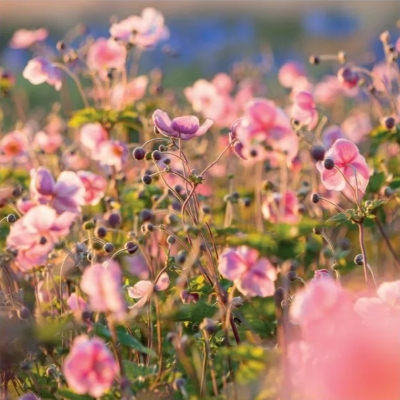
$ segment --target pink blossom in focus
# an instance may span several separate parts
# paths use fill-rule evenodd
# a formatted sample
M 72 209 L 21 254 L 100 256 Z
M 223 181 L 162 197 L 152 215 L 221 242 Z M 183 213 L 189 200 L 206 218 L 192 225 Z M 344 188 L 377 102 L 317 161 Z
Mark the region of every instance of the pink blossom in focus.
M 326 148 L 330 148 L 338 139 L 345 139 L 345 136 L 342 130 L 339 126 L 335 125 L 331 125 L 323 130 L 322 133 L 322 140 L 323 144 Z
M 10 234 L 7 238 L 7 246 L 18 250 L 16 260 L 20 269 L 25 272 L 46 262 L 49 253 L 53 248 L 55 243 L 61 238 L 67 236 L 71 225 L 76 218 L 76 214 L 69 212 L 65 212 L 58 216 L 55 210 L 45 205 L 39 205 L 29 209 L 26 214 L 11 226 Z
M 197 117 L 193 116 L 185 116 L 176 118 L 171 121 L 167 113 L 163 111 L 158 109 L 153 114 L 153 122 L 157 129 L 164 135 L 171 137 L 181 138 L 183 140 L 188 140 L 192 138 L 204 135 L 212 125 L 214 121 L 206 120 L 201 127 Z
M 112 25 L 110 29 L 110 33 L 113 38 L 124 41 L 128 41 L 140 49 L 147 49 L 152 48 L 155 46 L 161 41 L 168 39 L 169 35 L 168 29 L 164 24 L 164 18 L 162 14 L 153 8 L 148 7 L 148 8 L 143 9 L 141 16 L 132 16 Z
M 258 251 L 245 246 L 242 246 L 236 249 L 228 248 L 221 253 L 218 269 L 220 273 L 223 277 L 232 281 L 243 295 L 251 297 L 258 296 L 262 297 L 273 296 L 275 289 L 274 284 L 277 274 L 275 269 L 267 258 L 259 257 Z
M 124 318 L 126 313 L 126 304 L 122 292 L 122 273 L 119 264 L 111 259 L 100 264 L 99 262 L 86 268 L 83 274 L 80 285 L 82 291 L 88 295 L 90 307 L 93 311 L 111 313 L 114 319 L 121 322 Z
M 125 46 L 112 39 L 99 38 L 89 48 L 87 56 L 87 63 L 90 69 L 97 72 L 102 79 L 108 79 L 107 75 L 110 69 L 114 69 L 117 71 L 121 71 L 125 66 L 127 54 L 127 51 Z
M 294 103 L 291 108 L 291 117 L 310 129 L 314 129 L 318 122 L 318 114 L 314 100 L 313 95 L 308 92 L 302 91 L 294 94 L 293 99 Z
M 45 28 L 41 28 L 36 30 L 31 30 L 21 29 L 16 31 L 13 35 L 10 42 L 10 47 L 17 49 L 22 49 L 30 47 L 38 42 L 44 41 L 48 37 L 48 32 Z
M 23 72 L 23 77 L 29 81 L 32 85 L 38 85 L 46 82 L 50 85 L 54 86 L 56 90 L 60 90 L 62 85 L 62 73 L 60 69 L 51 63 L 43 57 L 37 57 L 29 61 Z
M 295 84 L 298 79 L 307 76 L 304 67 L 300 64 L 296 62 L 287 62 L 279 69 L 278 76 L 279 83 L 286 88 L 292 88 Z
M 128 308 L 135 309 L 143 307 L 150 298 L 154 291 L 164 291 L 169 287 L 170 281 L 169 277 L 167 273 L 163 273 L 158 279 L 155 286 L 151 281 L 146 280 L 142 280 L 137 283 L 133 286 L 128 288 L 128 296 L 134 299 L 139 299 L 139 301 Z
M 81 171 L 83 170 L 77 172 L 77 174 L 81 180 L 83 184 L 85 189 L 84 200 L 84 205 L 97 205 L 103 197 L 105 193 L 107 187 L 107 183 L 106 179 L 89 171 Z
M 264 218 L 269 221 L 273 223 L 281 223 L 294 224 L 298 222 L 300 217 L 299 212 L 299 204 L 297 196 L 295 192 L 291 191 L 287 191 L 282 198 L 282 195 L 279 193 L 273 193 L 263 202 L 262 207 L 262 213 Z
M 326 153 L 325 158 L 334 160 L 335 168 L 329 170 L 324 167 L 324 163 L 320 161 L 316 164 L 318 169 L 321 174 L 321 181 L 328 190 L 342 191 L 349 188 L 346 179 L 353 188 L 357 189 L 360 194 L 364 194 L 369 181 L 369 169 L 364 157 L 360 154 L 356 145 L 345 139 L 338 139 L 330 149 Z
M 119 372 L 118 364 L 113 355 L 102 339 L 96 337 L 88 338 L 85 334 L 75 338 L 71 349 L 63 364 L 63 373 L 69 387 L 75 392 L 79 394 L 88 394 L 93 397 L 99 398 L 112 387 L 114 380 Z

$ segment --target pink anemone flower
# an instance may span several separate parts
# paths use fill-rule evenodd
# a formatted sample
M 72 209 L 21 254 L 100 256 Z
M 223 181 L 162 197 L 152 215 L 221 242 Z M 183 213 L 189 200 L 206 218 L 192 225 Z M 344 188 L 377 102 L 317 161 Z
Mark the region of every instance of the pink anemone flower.
M 23 72 L 23 77 L 29 81 L 32 85 L 38 85 L 46 82 L 50 85 L 55 87 L 56 90 L 60 90 L 62 85 L 62 74 L 61 70 L 46 59 L 42 57 L 37 57 L 29 61 Z
M 274 281 L 276 280 L 277 274 L 275 269 L 267 258 L 259 257 L 259 251 L 245 246 L 242 246 L 236 249 L 226 248 L 220 256 L 220 260 L 218 268 L 220 273 L 223 277 L 232 281 L 243 295 L 251 297 L 258 296 L 263 297 L 272 296 L 275 291 Z
M 132 287 L 128 288 L 128 296 L 134 299 L 139 299 L 139 301 L 128 308 L 135 309 L 140 308 L 144 306 L 150 298 L 154 291 L 164 291 L 169 287 L 170 281 L 169 277 L 167 273 L 162 273 L 155 285 L 150 281 L 146 280 L 142 280 L 137 283 Z
M 89 339 L 86 335 L 82 335 L 75 338 L 71 349 L 63 364 L 63 373 L 70 388 L 75 392 L 79 394 L 88 394 L 95 398 L 99 398 L 112 387 L 114 380 L 119 372 L 118 364 L 113 355 L 102 339 L 95 337 Z
M 179 138 L 183 140 L 188 140 L 194 137 L 198 137 L 204 135 L 213 124 L 213 121 L 207 119 L 202 126 L 200 126 L 198 118 L 194 116 L 185 116 L 176 118 L 171 121 L 167 113 L 163 111 L 158 109 L 153 114 L 153 121 L 156 127 L 161 134 L 171 137 Z

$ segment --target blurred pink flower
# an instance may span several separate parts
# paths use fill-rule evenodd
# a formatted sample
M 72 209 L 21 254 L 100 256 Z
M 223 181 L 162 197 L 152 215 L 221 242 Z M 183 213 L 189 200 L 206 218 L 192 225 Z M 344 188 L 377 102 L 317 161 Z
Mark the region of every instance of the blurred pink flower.
M 258 296 L 263 297 L 272 296 L 275 291 L 274 281 L 276 280 L 277 274 L 275 269 L 267 258 L 259 257 L 259 251 L 245 246 L 242 246 L 236 249 L 228 248 L 221 253 L 218 269 L 220 273 L 223 277 L 232 281 L 243 295 L 251 297 Z
M 121 84 L 117 84 L 113 89 L 111 95 L 111 106 L 116 109 L 122 108 L 132 104 L 144 97 L 147 88 L 148 82 L 148 77 L 144 75 L 141 75 L 130 81 L 125 85 Z
M 290 160 L 294 159 L 298 152 L 299 139 L 292 129 L 289 119 L 281 108 L 276 107 L 275 103 L 266 99 L 261 99 L 257 98 L 248 103 L 240 123 L 235 124 L 235 129 L 236 137 L 240 142 L 244 146 L 241 153 L 244 157 L 249 158 L 253 149 L 260 153 L 268 154 L 265 147 L 270 146 L 274 150 L 285 154 Z
M 369 135 L 372 130 L 371 118 L 370 118 L 369 114 L 359 110 L 355 110 L 342 122 L 341 126 L 347 138 L 356 144 L 360 143 L 364 139 Z
M 23 72 L 23 77 L 29 81 L 32 85 L 38 85 L 46 82 L 50 85 L 54 86 L 56 90 L 60 90 L 62 85 L 62 74 L 61 70 L 46 59 L 42 57 L 37 57 L 29 61 Z
M 93 311 L 111 313 L 114 319 L 121 322 L 125 317 L 126 311 L 126 304 L 122 292 L 122 273 L 120 267 L 116 261 L 108 260 L 101 264 L 99 263 L 94 264 L 85 269 L 80 284 L 82 291 L 88 295 L 90 307 Z
M 92 152 L 95 152 L 100 144 L 108 139 L 108 133 L 103 127 L 100 123 L 90 123 L 82 126 L 80 130 L 80 140 L 83 145 Z
M 132 16 L 112 25 L 110 29 L 110 33 L 113 38 L 124 41 L 128 41 L 140 49 L 147 49 L 152 48 L 155 46 L 161 41 L 168 39 L 169 35 L 168 29 L 164 24 L 164 18 L 162 14 L 153 8 L 148 7 L 148 8 L 143 9 L 141 16 Z
M 49 134 L 44 131 L 38 131 L 34 137 L 34 143 L 38 148 L 47 153 L 52 153 L 56 151 L 61 146 L 63 142 L 63 138 L 61 134 L 57 132 Z
M 21 49 L 30 47 L 38 42 L 40 42 L 46 39 L 48 35 L 48 31 L 43 28 L 35 30 L 31 30 L 21 29 L 16 31 L 13 35 L 10 42 L 10 48 Z
M 212 83 L 215 88 L 216 88 L 217 92 L 221 94 L 225 94 L 229 95 L 232 91 L 234 87 L 234 82 L 233 80 L 228 74 L 224 73 L 219 73 L 213 78 Z
M 104 196 L 107 187 L 107 183 L 106 179 L 99 175 L 97 175 L 89 171 L 85 171 L 79 170 L 77 173 L 83 184 L 85 189 L 85 193 L 83 198 L 85 205 L 97 205 Z
M 167 273 L 162 273 L 155 285 L 150 281 L 146 280 L 142 280 L 138 282 L 132 287 L 128 287 L 128 296 L 134 299 L 139 299 L 139 301 L 133 305 L 128 308 L 134 309 L 143 307 L 147 302 L 150 298 L 154 291 L 164 291 L 169 287 L 170 281 L 169 277 Z
M 286 62 L 279 70 L 278 75 L 278 79 L 281 85 L 286 88 L 292 88 L 295 84 L 298 79 L 306 76 L 306 72 L 304 66 L 299 63 L 295 62 Z
M 69 171 L 63 171 L 59 176 L 56 183 L 51 173 L 45 167 L 40 167 L 37 169 L 32 169 L 30 173 L 31 176 L 30 191 L 32 198 L 41 202 L 47 202 L 59 213 L 66 211 L 80 213 L 80 206 L 84 201 L 85 188 L 81 180 L 75 172 Z
M 25 272 L 46 262 L 49 253 L 53 248 L 58 239 L 62 238 L 68 235 L 71 225 L 76 218 L 76 213 L 65 212 L 58 216 L 55 210 L 45 205 L 39 205 L 29 209 L 26 214 L 11 226 L 10 233 L 7 239 L 7 246 L 18 250 L 16 260 L 20 269 Z
M 200 126 L 198 118 L 194 116 L 185 116 L 176 118 L 171 121 L 167 113 L 159 109 L 153 113 L 153 122 L 156 127 L 160 132 L 162 134 L 170 137 L 174 137 L 179 138 L 183 140 L 188 140 L 192 138 L 204 135 L 212 125 L 213 121 L 207 119 L 202 126 Z
M 82 314 L 83 312 L 88 310 L 90 308 L 89 307 L 86 301 L 81 297 L 75 293 L 73 293 L 67 298 L 66 302 L 68 306 L 74 314 L 76 319 L 78 319 L 78 320 L 82 319 Z
M 105 80 L 108 79 L 107 75 L 110 69 L 114 69 L 117 71 L 121 71 L 125 66 L 127 55 L 127 51 L 125 46 L 112 39 L 98 38 L 89 48 L 87 56 L 87 63 L 90 69 L 97 72 L 101 78 Z
M 3 136 L 3 137 L 0 141 L 0 149 L 2 157 L 2 161 L 9 162 L 14 162 L 21 158 L 25 158 L 27 154 L 29 147 L 29 142 L 26 133 L 19 131 L 13 131 Z
M 338 139 L 330 149 L 325 153 L 325 159 L 331 159 L 335 162 L 335 167 L 329 170 L 325 168 L 323 160 L 317 163 L 317 168 L 321 174 L 321 180 L 325 187 L 329 190 L 341 191 L 350 189 L 346 179 L 352 187 L 362 194 L 364 194 L 368 184 L 370 172 L 364 157 L 360 154 L 356 145 L 345 139 Z
M 322 140 L 323 144 L 326 148 L 330 148 L 338 139 L 345 139 L 345 136 L 342 130 L 339 126 L 335 125 L 331 125 L 323 130 L 322 133 Z
M 371 73 L 373 77 L 373 84 L 375 88 L 379 91 L 385 92 L 391 89 L 392 84 L 397 78 L 398 74 L 398 70 L 393 66 L 395 65 L 390 65 L 385 62 L 381 62 L 374 65 L 373 69 L 372 69 Z
M 113 355 L 101 338 L 94 337 L 89 339 L 86 335 L 82 335 L 75 338 L 71 349 L 63 364 L 63 372 L 69 387 L 75 392 L 79 394 L 88 394 L 93 397 L 99 398 L 112 387 L 113 382 L 119 372 L 118 364 Z
M 295 192 L 291 191 L 287 191 L 284 195 L 282 200 L 282 195 L 279 193 L 273 193 L 269 196 L 265 200 L 262 205 L 262 213 L 264 218 L 269 221 L 273 223 L 281 223 L 294 224 L 298 222 L 300 218 L 299 211 L 299 204 L 297 196 Z
M 128 150 L 126 145 L 124 142 L 115 140 L 110 140 L 101 142 L 97 148 L 92 154 L 92 158 L 98 161 L 101 165 L 115 168 L 116 171 L 121 171 L 123 167 L 127 160 L 128 154 Z
M 243 160 L 247 160 L 243 152 L 244 150 L 244 145 L 238 140 L 238 136 L 236 131 L 238 127 L 242 124 L 242 121 L 243 120 L 239 119 L 235 121 L 231 127 L 229 134 L 229 141 L 231 145 L 231 147 L 234 153 L 239 158 Z
M 315 128 L 318 122 L 318 113 L 316 107 L 313 96 L 310 92 L 301 91 L 294 94 L 293 99 L 294 103 L 291 108 L 291 117 L 299 122 L 306 127 L 311 130 Z
M 149 278 L 149 268 L 144 257 L 140 254 L 136 254 L 138 255 L 128 256 L 123 258 L 123 264 L 129 273 L 130 274 L 134 275 L 140 279 L 145 279 L 145 280 Z

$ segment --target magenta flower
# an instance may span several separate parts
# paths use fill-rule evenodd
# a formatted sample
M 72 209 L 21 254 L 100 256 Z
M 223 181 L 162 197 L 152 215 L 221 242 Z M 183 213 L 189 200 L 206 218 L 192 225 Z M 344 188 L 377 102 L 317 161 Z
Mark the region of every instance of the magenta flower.
M 65 212 L 58 216 L 55 210 L 45 205 L 39 205 L 32 208 L 20 219 L 11 226 L 10 234 L 7 238 L 7 246 L 18 250 L 16 261 L 20 269 L 24 272 L 36 267 L 42 265 L 46 262 L 49 252 L 54 248 L 54 244 L 60 239 L 68 235 L 71 225 L 76 218 L 76 213 Z
M 16 49 L 22 49 L 30 47 L 38 42 L 44 41 L 48 37 L 48 32 L 45 28 L 41 28 L 36 30 L 31 30 L 21 29 L 16 31 L 13 35 L 10 42 L 10 47 Z
M 59 176 L 56 183 L 50 172 L 45 167 L 40 167 L 37 169 L 31 169 L 31 176 L 30 191 L 32 198 L 42 203 L 48 202 L 59 214 L 65 211 L 76 212 L 80 212 L 80 205 L 84 203 L 84 198 L 85 188 L 81 180 L 77 174 L 71 171 L 63 171 Z
M 171 121 L 167 113 L 161 110 L 157 109 L 153 114 L 153 121 L 155 125 L 159 132 L 166 136 L 180 138 L 183 140 L 188 140 L 192 138 L 204 135 L 212 125 L 213 121 L 207 119 L 202 126 L 199 125 L 199 121 L 197 117 L 193 116 L 185 116 L 176 118 Z
M 277 274 L 275 269 L 267 258 L 260 258 L 258 251 L 245 246 L 242 246 L 236 249 L 226 248 L 220 256 L 220 260 L 218 268 L 220 273 L 223 277 L 232 281 L 243 295 L 251 297 L 258 296 L 262 297 L 273 296 L 275 289 L 274 284 Z
M 283 196 L 279 193 L 273 193 L 269 196 L 265 200 L 262 205 L 262 213 L 264 218 L 269 221 L 273 223 L 281 223 L 294 224 L 298 222 L 300 217 L 299 212 L 299 204 L 297 196 L 295 192 L 291 191 L 287 191 Z
M 38 85 L 46 82 L 50 85 L 54 86 L 56 90 L 60 90 L 62 85 L 62 73 L 60 69 L 51 63 L 43 57 L 37 57 L 29 61 L 23 72 L 23 77 L 27 79 L 30 83 L 34 85 Z
M 110 351 L 104 342 L 99 337 L 89 338 L 84 334 L 75 338 L 70 353 L 66 358 L 63 365 L 63 373 L 70 388 L 75 392 L 79 394 L 88 394 L 93 397 L 99 398 L 107 391 L 111 388 L 114 380 L 119 372 L 118 364 Z
M 112 39 L 99 38 L 89 48 L 87 56 L 87 63 L 89 68 L 97 72 L 101 78 L 105 80 L 108 79 L 107 75 L 110 69 L 114 69 L 117 71 L 121 71 L 125 66 L 127 55 L 127 51 L 125 46 Z
M 164 291 L 169 287 L 170 281 L 169 277 L 167 273 L 162 273 L 155 285 L 150 281 L 146 280 L 139 281 L 132 287 L 128 288 L 128 296 L 134 299 L 139 299 L 139 301 L 128 308 L 135 309 L 140 308 L 144 306 L 150 298 L 154 291 Z
M 292 88 L 296 83 L 299 78 L 305 78 L 306 74 L 304 67 L 300 64 L 296 62 L 286 62 L 279 70 L 278 75 L 278 79 L 281 85 L 286 88 Z
M 294 104 L 291 108 L 291 117 L 299 122 L 303 125 L 308 127 L 308 129 L 314 129 L 318 122 L 318 114 L 314 100 L 313 96 L 310 92 L 301 91 L 294 94 L 293 99 Z
M 90 306 L 93 311 L 111 313 L 114 319 L 121 322 L 124 318 L 126 313 L 126 304 L 122 292 L 122 273 L 120 267 L 117 262 L 111 260 L 101 263 L 96 263 L 86 269 L 83 274 L 80 285 L 83 292 L 89 296 L 89 300 Z
M 101 143 L 108 140 L 108 134 L 107 132 L 100 123 L 90 123 L 82 126 L 80 130 L 80 140 L 83 145 L 92 152 L 95 152 Z
M 167 39 L 169 36 L 169 32 L 167 28 L 164 24 L 164 18 L 162 14 L 153 8 L 148 7 L 148 8 L 143 9 L 141 16 L 132 16 L 112 25 L 110 29 L 110 33 L 113 38 L 124 41 L 128 41 L 141 49 L 147 49 L 152 48 L 157 45 L 160 41 Z
M 85 189 L 85 193 L 83 199 L 85 205 L 97 205 L 103 197 L 105 193 L 107 187 L 107 183 L 106 179 L 99 175 L 97 175 L 89 171 L 81 171 L 83 170 L 77 172 L 78 177 L 79 177 L 83 184 Z
M 360 154 L 356 145 L 345 139 L 338 139 L 326 153 L 325 157 L 334 161 L 335 168 L 329 170 L 324 167 L 324 162 L 317 162 L 317 168 L 321 174 L 321 180 L 325 187 L 329 190 L 341 191 L 350 189 L 349 184 L 361 194 L 364 194 L 369 181 L 369 169 L 364 157 Z

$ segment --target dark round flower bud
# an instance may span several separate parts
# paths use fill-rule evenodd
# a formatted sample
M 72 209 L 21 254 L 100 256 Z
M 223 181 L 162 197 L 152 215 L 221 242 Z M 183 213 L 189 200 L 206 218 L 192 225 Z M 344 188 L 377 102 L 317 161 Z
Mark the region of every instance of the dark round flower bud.
M 7 221 L 8 223 L 12 223 L 16 221 L 16 216 L 14 214 L 11 214 L 7 215 Z
M 160 145 L 159 147 L 159 151 L 162 152 L 164 152 L 168 150 L 168 147 L 164 145 Z
M 86 321 L 90 319 L 91 313 L 88 311 L 83 311 L 82 314 L 82 320 L 85 321 Z
M 316 161 L 320 161 L 324 160 L 325 154 L 326 151 L 324 146 L 320 145 L 316 145 L 311 148 L 311 154 L 312 158 Z
M 106 236 L 107 234 L 107 229 L 105 227 L 101 226 L 96 229 L 96 236 L 100 238 L 102 238 Z
M 311 201 L 316 204 L 320 201 L 320 197 L 317 193 L 313 193 L 311 197 Z
M 179 217 L 177 215 L 173 214 L 167 214 L 164 218 L 164 220 L 165 224 L 170 225 L 174 225 L 178 224 L 179 220 Z
M 154 225 L 150 223 L 146 223 L 141 226 L 141 230 L 143 234 L 145 234 L 149 232 L 153 232 L 154 230 Z
M 382 119 L 382 124 L 386 129 L 390 130 L 394 128 L 396 124 L 396 119 L 390 116 Z
M 252 149 L 250 152 L 250 156 L 252 157 L 256 157 L 258 154 L 257 150 L 256 149 Z
M 338 241 L 338 245 L 341 250 L 346 251 L 350 249 L 351 248 L 351 244 L 350 240 L 346 238 L 343 238 Z
M 176 185 L 174 188 L 175 191 L 179 194 L 181 194 L 184 189 L 181 185 Z
M 156 161 L 160 161 L 162 158 L 162 153 L 157 150 L 156 150 L 152 152 L 152 159 Z
M 47 242 L 47 238 L 43 236 L 42 236 L 39 241 L 39 242 L 41 245 L 45 245 Z
M 134 149 L 132 155 L 133 153 L 133 158 L 137 160 L 143 160 L 146 154 L 146 152 L 142 147 L 138 147 Z
M 118 226 L 121 222 L 121 216 L 119 212 L 111 212 L 108 217 L 108 224 L 113 227 L 114 227 Z
M 115 246 L 111 243 L 109 242 L 104 244 L 103 248 L 105 252 L 110 253 L 114 251 L 115 250 Z
M 49 377 L 56 377 L 57 375 L 57 371 L 55 367 L 53 366 L 51 366 L 46 369 L 46 375 Z
M 202 208 L 203 213 L 205 214 L 209 214 L 211 213 L 211 209 L 210 206 L 206 205 L 205 204 Z
M 145 209 L 144 209 L 140 212 L 139 216 L 142 222 L 147 222 L 151 221 L 154 217 L 154 215 L 151 210 Z
M 387 197 L 389 197 L 393 195 L 395 193 L 393 189 L 389 186 L 385 187 L 384 191 L 384 195 Z
M 297 279 L 297 275 L 296 271 L 289 271 L 288 274 L 288 279 L 291 281 L 295 281 Z
M 164 164 L 168 166 L 169 165 L 171 164 L 171 159 L 169 158 L 165 158 L 163 161 Z
M 217 326 L 215 322 L 212 319 L 208 318 L 204 318 L 201 324 L 200 325 L 200 329 L 207 332 L 210 335 L 212 335 L 217 332 Z
M 95 228 L 95 223 L 92 221 L 86 221 L 83 225 L 84 230 L 90 230 Z
M 137 244 L 134 244 L 134 245 L 126 249 L 128 253 L 129 254 L 131 255 L 136 253 L 138 249 L 139 248 Z
M 317 235 L 321 235 L 323 231 L 323 228 L 319 226 L 317 226 L 313 228 L 313 233 Z
M 66 46 L 64 42 L 62 41 L 58 41 L 56 45 L 57 50 L 61 52 L 61 51 L 65 50 Z
M 167 237 L 167 242 L 169 245 L 173 245 L 176 241 L 176 238 L 173 236 L 171 235 Z
M 312 55 L 311 57 L 310 55 L 309 61 L 311 65 L 316 65 L 320 64 L 320 58 L 318 56 Z
M 176 257 L 176 261 L 180 264 L 184 264 L 186 260 L 187 256 L 186 252 L 183 250 L 181 250 L 177 255 Z
M 270 181 L 264 181 L 262 185 L 262 189 L 266 191 L 270 191 L 274 190 L 274 184 Z
M 329 158 L 327 159 L 325 159 L 324 163 L 324 167 L 328 170 L 332 170 L 334 168 L 335 164 L 333 160 Z
M 143 176 L 142 179 L 141 179 L 144 184 L 149 185 L 152 183 L 152 178 L 151 176 L 146 174 L 146 175 Z
M 251 199 L 247 197 L 243 197 L 245 198 L 242 198 L 242 203 L 245 207 L 249 207 L 251 204 Z
M 29 309 L 25 307 L 22 307 L 22 308 L 18 310 L 17 314 L 20 319 L 24 320 L 29 318 L 31 314 Z
M 363 254 L 359 254 L 355 256 L 354 261 L 355 264 L 360 266 L 364 264 Z

